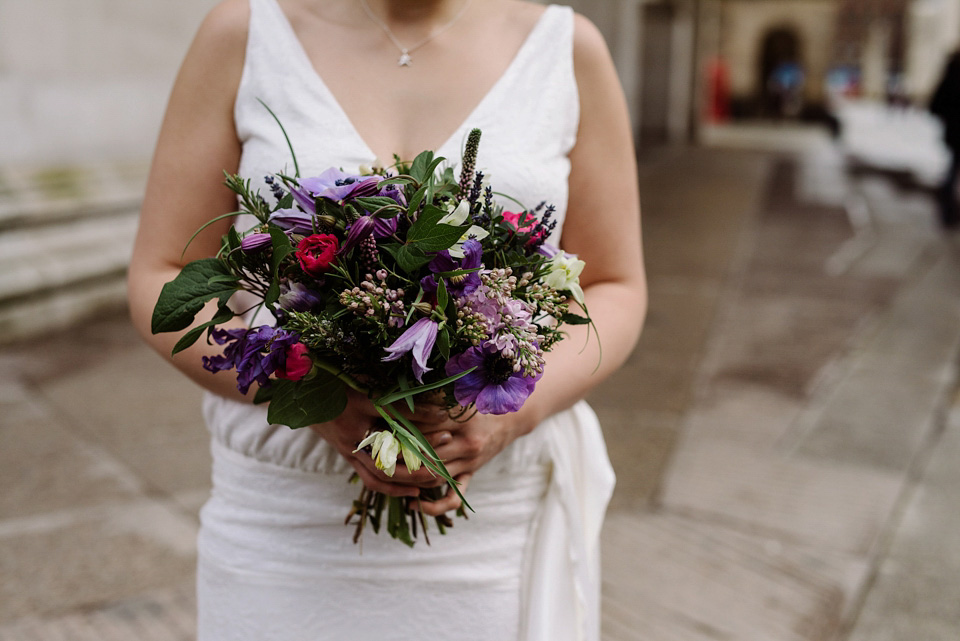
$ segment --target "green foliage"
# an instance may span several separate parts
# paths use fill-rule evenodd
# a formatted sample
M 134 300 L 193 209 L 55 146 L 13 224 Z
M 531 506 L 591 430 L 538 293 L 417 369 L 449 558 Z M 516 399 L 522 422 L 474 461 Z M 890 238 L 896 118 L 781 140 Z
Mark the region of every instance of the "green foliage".
M 176 344 L 171 353 L 176 354 L 186 349 L 195 343 L 205 330 L 224 323 L 230 320 L 235 316 L 234 312 L 225 305 L 222 305 L 215 316 L 211 320 L 193 328 L 182 337 Z
M 271 385 L 276 387 L 269 406 L 267 419 L 270 423 L 281 424 L 294 428 L 299 428 L 330 421 L 339 416 L 346 407 L 347 399 L 345 384 L 334 375 L 321 370 L 315 377 L 298 381 L 276 380 Z
M 232 276 L 221 261 L 215 258 L 209 258 L 191 262 L 186 265 L 174 280 L 164 285 L 152 316 L 151 331 L 155 334 L 183 330 L 190 326 L 196 315 L 208 301 L 217 298 L 222 307 L 239 287 L 236 279 L 226 278 Z

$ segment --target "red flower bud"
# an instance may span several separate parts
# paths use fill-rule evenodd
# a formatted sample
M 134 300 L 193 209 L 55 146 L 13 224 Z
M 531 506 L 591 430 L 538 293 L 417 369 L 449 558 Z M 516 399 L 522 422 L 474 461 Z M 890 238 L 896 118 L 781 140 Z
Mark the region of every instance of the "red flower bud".
M 306 345 L 298 342 L 291 345 L 286 349 L 284 365 L 276 369 L 275 374 L 277 378 L 295 381 L 301 380 L 305 375 L 311 371 L 313 364 L 308 354 L 308 349 Z

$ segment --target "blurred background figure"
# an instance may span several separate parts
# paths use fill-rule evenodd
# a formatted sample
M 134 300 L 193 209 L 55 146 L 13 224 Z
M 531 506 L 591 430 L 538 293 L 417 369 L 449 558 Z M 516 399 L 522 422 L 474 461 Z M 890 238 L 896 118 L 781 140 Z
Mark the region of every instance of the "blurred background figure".
M 944 227 L 952 229 L 960 226 L 960 207 L 957 190 L 960 167 L 960 52 L 955 52 L 949 58 L 945 66 L 943 74 L 935 90 L 930 103 L 930 111 L 943 122 L 944 130 L 944 140 L 951 153 L 951 162 L 943 183 L 938 192 L 938 199 L 941 221 Z

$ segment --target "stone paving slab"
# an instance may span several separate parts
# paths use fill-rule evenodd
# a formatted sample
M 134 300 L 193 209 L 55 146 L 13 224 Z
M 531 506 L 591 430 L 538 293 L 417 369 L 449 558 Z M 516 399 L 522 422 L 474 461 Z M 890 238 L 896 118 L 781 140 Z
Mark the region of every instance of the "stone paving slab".
M 190 641 L 194 639 L 196 625 L 194 587 L 191 582 L 180 587 L 158 591 L 148 592 L 136 598 L 124 600 L 91 612 L 82 612 L 51 618 L 25 617 L 5 625 L 0 625 L 0 641 Z
M 660 631 L 669 631 L 670 637 L 684 640 L 763 639 L 794 641 L 825 638 L 841 618 L 841 614 L 868 567 L 862 559 L 821 549 L 789 545 L 776 538 L 745 534 L 666 514 L 635 516 L 619 514 L 610 516 L 604 532 L 605 548 L 619 551 L 604 564 L 604 623 L 616 621 L 635 632 L 631 639 L 661 639 Z
M 732 444 L 720 439 L 698 438 L 695 443 L 686 438 L 673 458 L 660 502 L 667 510 L 715 520 L 740 530 L 765 533 L 787 540 L 867 556 L 874 548 L 903 488 L 902 476 L 871 469 L 777 456 L 759 456 L 756 450 L 742 444 Z
M 960 547 L 960 471 L 956 463 L 960 458 L 960 406 L 955 406 L 924 475 L 911 497 L 899 526 L 894 532 L 887 557 L 880 566 L 875 585 L 869 594 L 850 641 L 891 641 L 903 639 L 921 639 L 925 641 L 944 641 L 958 638 L 960 623 Z

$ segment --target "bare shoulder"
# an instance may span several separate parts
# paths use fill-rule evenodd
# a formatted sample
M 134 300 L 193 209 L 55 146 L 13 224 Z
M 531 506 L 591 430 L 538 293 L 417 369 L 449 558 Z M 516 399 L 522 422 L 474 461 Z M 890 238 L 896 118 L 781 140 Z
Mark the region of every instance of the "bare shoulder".
M 214 96 L 222 97 L 224 102 L 229 101 L 239 85 L 244 63 L 250 18 L 249 0 L 225 0 L 213 8 L 205 17 L 196 34 L 182 65 L 174 91 L 175 98 L 178 94 L 206 100 Z
M 249 0 L 224 0 L 218 4 L 207 14 L 198 31 L 194 43 L 194 48 L 202 48 L 205 53 L 218 52 L 235 58 L 238 53 L 242 56 L 245 50 L 249 28 L 250 16 Z
M 546 10 L 546 6 L 538 3 L 525 0 L 507 0 L 502 3 L 503 9 L 502 13 L 505 27 L 516 31 L 518 36 L 525 37 L 534 28 L 539 20 Z
M 586 17 L 580 14 L 575 14 L 573 43 L 574 59 L 578 79 L 588 79 L 596 73 L 613 69 L 613 65 L 607 44 L 602 34 L 595 24 Z

